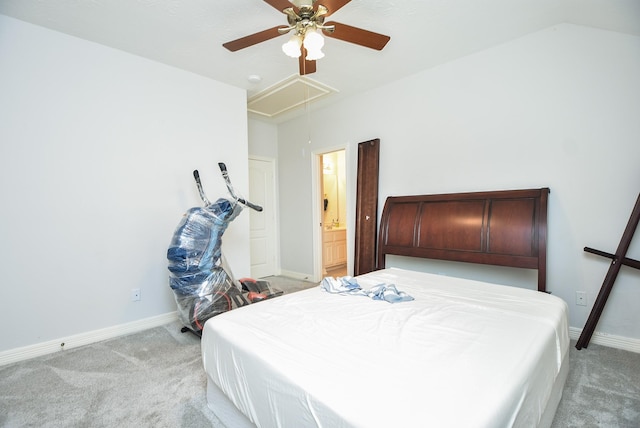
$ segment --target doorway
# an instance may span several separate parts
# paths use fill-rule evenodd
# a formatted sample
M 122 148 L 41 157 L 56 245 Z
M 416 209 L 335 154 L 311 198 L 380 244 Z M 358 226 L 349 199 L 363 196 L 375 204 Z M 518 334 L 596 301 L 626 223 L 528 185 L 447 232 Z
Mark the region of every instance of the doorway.
M 322 265 L 321 273 L 322 277 L 328 276 L 339 277 L 347 275 L 347 197 L 346 162 L 346 149 L 341 149 L 334 151 L 318 154 L 319 172 L 318 183 L 320 187 L 319 215 L 321 230 L 321 245 Z

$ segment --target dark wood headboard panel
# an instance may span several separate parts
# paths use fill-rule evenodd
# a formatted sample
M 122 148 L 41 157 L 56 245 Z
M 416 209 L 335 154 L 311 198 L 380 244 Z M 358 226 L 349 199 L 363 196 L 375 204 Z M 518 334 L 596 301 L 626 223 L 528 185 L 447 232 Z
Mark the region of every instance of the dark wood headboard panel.
M 534 269 L 538 269 L 538 291 L 546 291 L 546 249 L 548 188 L 535 189 L 392 197 L 387 198 L 381 219 L 378 244 L 378 269 L 384 268 L 386 254 Z

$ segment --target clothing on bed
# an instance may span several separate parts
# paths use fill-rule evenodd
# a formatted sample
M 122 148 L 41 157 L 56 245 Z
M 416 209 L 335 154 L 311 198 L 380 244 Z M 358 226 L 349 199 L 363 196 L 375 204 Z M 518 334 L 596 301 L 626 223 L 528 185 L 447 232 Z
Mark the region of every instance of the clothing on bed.
M 320 284 L 321 289 L 327 292 L 334 294 L 350 295 L 367 296 L 374 300 L 383 300 L 392 303 L 414 300 L 413 297 L 402 291 L 399 291 L 394 284 L 387 284 L 383 283 L 375 285 L 368 290 L 363 290 L 355 278 L 348 276 L 338 278 L 330 277 L 325 277 Z

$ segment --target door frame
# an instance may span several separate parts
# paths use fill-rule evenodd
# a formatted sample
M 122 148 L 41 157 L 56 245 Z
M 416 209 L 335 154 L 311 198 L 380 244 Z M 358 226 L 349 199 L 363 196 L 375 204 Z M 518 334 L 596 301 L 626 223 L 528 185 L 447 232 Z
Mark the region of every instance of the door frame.
M 351 180 L 349 176 L 350 154 L 349 146 L 345 144 L 315 150 L 311 152 L 312 200 L 312 218 L 313 264 L 313 281 L 318 282 L 323 279 L 323 250 L 322 231 L 323 229 L 321 212 L 323 212 L 322 197 L 322 170 L 320 166 L 322 162 L 322 155 L 333 152 L 343 150 L 345 151 L 346 188 L 347 190 L 345 197 L 347 218 L 345 222 L 346 226 L 347 246 L 347 271 L 351 273 L 351 264 L 352 257 L 350 232 L 352 229 L 352 222 L 351 205 L 350 201 L 351 195 L 350 186 Z

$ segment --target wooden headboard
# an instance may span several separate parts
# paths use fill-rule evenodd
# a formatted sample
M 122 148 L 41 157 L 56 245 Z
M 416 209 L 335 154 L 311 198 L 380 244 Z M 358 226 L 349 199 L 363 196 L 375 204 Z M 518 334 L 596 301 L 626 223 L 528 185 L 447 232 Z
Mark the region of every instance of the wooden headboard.
M 534 189 L 391 197 L 387 198 L 382 215 L 378 243 L 378 269 L 384 268 L 386 254 L 534 269 L 538 270 L 538 291 L 546 291 L 546 249 L 548 188 Z

